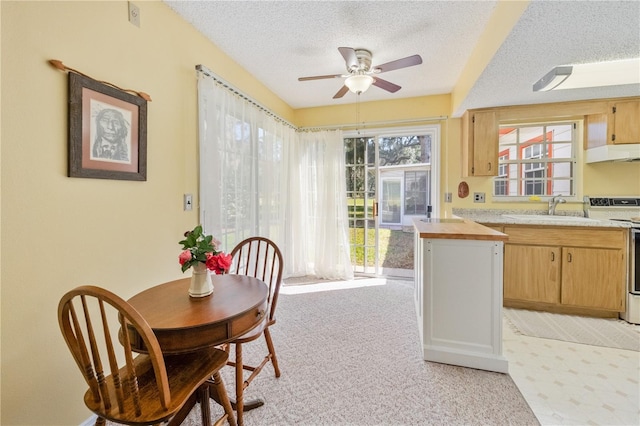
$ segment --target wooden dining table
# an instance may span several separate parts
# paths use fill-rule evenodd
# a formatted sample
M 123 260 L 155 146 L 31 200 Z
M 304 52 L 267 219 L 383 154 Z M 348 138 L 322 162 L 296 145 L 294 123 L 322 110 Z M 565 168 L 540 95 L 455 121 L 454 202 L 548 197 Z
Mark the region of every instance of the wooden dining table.
M 190 278 L 179 279 L 152 287 L 133 296 L 128 301 L 146 320 L 155 334 L 164 354 L 176 354 L 192 352 L 211 346 L 217 346 L 236 339 L 260 324 L 266 314 L 268 289 L 264 282 L 252 277 L 241 275 L 212 275 L 214 290 L 211 295 L 198 298 L 190 297 L 188 291 L 190 284 Z M 178 425 L 188 414 L 197 401 L 195 394 L 171 422 Z M 145 345 L 136 333 L 130 333 L 133 348 L 143 354 L 146 350 Z M 219 397 L 215 391 L 215 387 L 211 386 L 211 397 L 219 402 Z

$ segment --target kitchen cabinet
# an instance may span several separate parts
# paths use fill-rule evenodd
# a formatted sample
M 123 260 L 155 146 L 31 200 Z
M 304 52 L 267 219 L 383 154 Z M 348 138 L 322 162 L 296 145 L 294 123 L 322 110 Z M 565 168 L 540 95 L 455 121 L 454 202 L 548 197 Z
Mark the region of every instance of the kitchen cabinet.
M 608 101 L 607 111 L 600 114 L 591 114 L 586 116 L 586 148 L 593 148 L 609 144 L 633 144 L 640 143 L 640 122 L 637 117 L 640 117 L 640 99 Z
M 463 116 L 462 121 L 462 177 L 477 176 L 497 176 L 498 170 L 498 125 L 497 116 L 495 111 L 466 111 Z
M 504 225 L 504 233 L 510 237 L 505 245 L 504 264 L 504 302 L 505 306 L 573 313 L 596 314 L 602 316 L 614 316 L 605 314 L 623 312 L 625 308 L 627 237 L 628 231 L 623 228 L 618 229 L 587 227 Z
M 424 360 L 504 373 L 508 373 L 508 361 L 502 354 L 502 303 L 503 245 L 506 235 L 473 222 L 453 219 L 435 220 L 431 223 L 414 218 L 414 298 L 422 355 Z
M 610 115 L 612 122 L 611 131 L 609 140 L 614 144 L 619 144 L 640 143 L 640 100 L 627 100 L 627 101 L 610 102 Z
M 625 311 L 624 298 L 619 284 L 625 280 L 624 256 L 622 250 L 572 247 L 563 249 L 562 272 L 562 284 L 561 303 L 565 305 L 578 306 L 616 311 Z
M 505 249 L 505 270 L 504 281 L 509 284 L 504 286 L 504 298 L 509 299 L 560 304 L 560 264 L 561 260 L 560 247 L 511 244 L 506 244 Z

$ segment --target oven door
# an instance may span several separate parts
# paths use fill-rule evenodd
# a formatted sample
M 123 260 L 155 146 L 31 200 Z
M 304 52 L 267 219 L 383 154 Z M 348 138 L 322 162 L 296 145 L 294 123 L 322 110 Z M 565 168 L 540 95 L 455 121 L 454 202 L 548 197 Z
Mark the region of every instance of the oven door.
M 630 293 L 640 296 L 640 228 L 631 228 L 630 260 L 630 284 L 629 289 Z

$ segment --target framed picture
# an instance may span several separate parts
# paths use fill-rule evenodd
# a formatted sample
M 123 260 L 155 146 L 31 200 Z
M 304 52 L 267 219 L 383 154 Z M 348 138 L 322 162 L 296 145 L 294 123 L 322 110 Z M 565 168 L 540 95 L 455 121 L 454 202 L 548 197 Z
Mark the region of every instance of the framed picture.
M 69 156 L 68 173 L 69 177 L 146 181 L 146 127 L 147 101 L 139 97 L 73 72 L 69 72 Z

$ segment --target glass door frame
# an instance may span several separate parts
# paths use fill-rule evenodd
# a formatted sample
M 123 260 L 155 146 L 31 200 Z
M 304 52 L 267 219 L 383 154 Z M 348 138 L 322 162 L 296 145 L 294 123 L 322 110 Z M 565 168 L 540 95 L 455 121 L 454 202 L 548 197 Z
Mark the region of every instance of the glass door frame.
M 366 170 L 364 198 L 365 206 L 365 221 L 371 220 L 375 223 L 374 244 L 367 245 L 368 238 L 365 238 L 365 254 L 372 246 L 375 251 L 374 257 L 375 262 L 373 267 L 367 267 L 365 256 L 361 271 L 354 267 L 354 273 L 358 275 L 365 275 L 380 276 L 382 271 L 379 259 L 379 235 L 378 200 L 381 189 L 381 182 L 379 166 L 379 139 L 387 137 L 398 137 L 410 135 L 431 135 L 431 148 L 430 193 L 433 216 L 439 216 L 440 209 L 441 191 L 440 185 L 441 177 L 441 123 L 431 123 L 426 125 L 374 129 L 343 131 L 343 139 L 352 138 L 362 138 L 366 140 L 372 139 L 375 152 L 375 163 L 372 168 L 375 172 L 376 185 L 372 192 L 373 214 L 370 218 L 366 216 L 369 194 L 366 190 L 369 179 L 369 170 Z M 371 229 L 365 225 L 365 236 L 367 236 L 366 230 Z M 349 217 L 349 225 L 353 218 Z M 351 253 L 355 252 L 352 247 Z M 365 159 L 367 153 L 365 150 Z
M 363 175 L 362 191 L 350 191 L 347 185 L 347 196 L 352 198 L 354 205 L 348 206 L 349 216 L 348 220 L 350 233 L 359 229 L 358 222 L 362 223 L 362 244 L 350 244 L 351 256 L 363 255 L 363 261 L 361 265 L 356 265 L 352 259 L 355 274 L 375 276 L 379 275 L 379 243 L 378 202 L 379 178 L 378 165 L 379 161 L 378 156 L 377 142 L 375 136 L 366 136 L 355 131 L 351 133 L 343 132 L 343 140 L 348 138 L 357 140 L 353 149 L 355 162 L 346 161 L 347 167 L 360 167 Z M 363 163 L 357 163 L 358 139 L 364 139 Z M 362 200 L 362 217 L 358 217 L 356 200 Z M 373 252 L 374 266 L 368 266 L 368 259 Z M 369 150 L 372 146 L 374 150 L 372 163 L 368 161 L 371 157 Z M 372 177 L 376 181 L 372 187 L 370 181 Z M 371 241 L 370 232 L 373 228 L 373 241 Z M 347 179 L 351 175 L 347 174 Z

